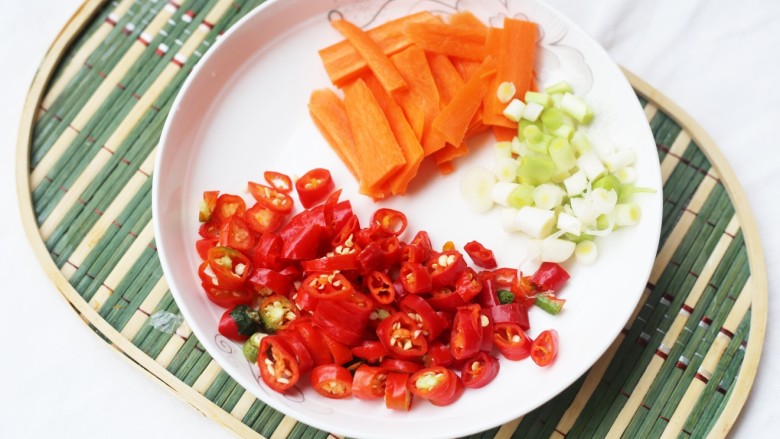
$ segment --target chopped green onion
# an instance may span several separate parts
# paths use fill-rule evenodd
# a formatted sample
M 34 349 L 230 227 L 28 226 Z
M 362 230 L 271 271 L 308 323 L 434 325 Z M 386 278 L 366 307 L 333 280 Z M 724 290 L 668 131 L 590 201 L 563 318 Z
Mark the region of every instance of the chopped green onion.
M 584 154 L 592 150 L 592 144 L 590 140 L 586 134 L 582 131 L 579 130 L 573 134 L 571 141 L 572 147 L 573 145 L 579 155 Z
M 496 176 L 499 181 L 507 182 L 511 182 L 515 181 L 517 172 L 518 164 L 516 160 L 510 157 L 506 158 L 500 158 L 496 160 Z
M 558 185 L 551 183 L 545 183 L 536 187 L 533 193 L 533 197 L 534 203 L 537 207 L 550 210 L 561 205 L 565 194 L 563 190 Z
M 545 107 L 537 102 L 530 102 L 525 105 L 522 111 L 521 118 L 534 122 L 536 122 L 539 118 L 541 114 Z
M 577 163 L 574 153 L 570 146 L 569 142 L 565 139 L 557 138 L 550 142 L 548 148 L 548 152 L 559 171 L 567 172 L 576 167 Z
M 510 103 L 507 105 L 503 111 L 503 115 L 513 122 L 517 122 L 524 116 L 525 112 L 526 106 L 523 102 L 518 99 L 512 99 Z
M 501 142 L 497 142 L 494 147 L 495 151 L 495 155 L 497 159 L 504 158 L 512 158 L 512 142 L 506 141 Z
M 469 207 L 476 212 L 484 212 L 490 209 L 493 205 L 491 194 L 492 188 L 496 181 L 495 176 L 493 172 L 483 167 L 475 167 L 467 170 L 461 182 L 460 189 L 461 194 Z
M 638 187 L 633 184 L 621 184 L 617 203 L 625 203 L 631 200 L 635 194 L 642 193 L 653 193 L 657 192 L 653 189 L 649 188 Z
M 515 219 L 517 214 L 518 209 L 513 207 L 506 207 L 501 209 L 500 214 L 500 219 L 502 227 L 505 231 L 510 232 L 518 232 Z
M 575 173 L 569 177 L 563 180 L 564 187 L 566 188 L 567 193 L 570 197 L 578 195 L 582 193 L 587 189 L 588 181 L 586 176 L 583 171 L 580 170 Z
M 568 234 L 573 235 L 579 237 L 581 234 L 582 224 L 580 220 L 572 215 L 565 212 L 560 212 L 558 215 L 556 227 L 560 230 L 564 231 Z
M 565 81 L 561 81 L 557 83 L 547 87 L 544 91 L 549 94 L 558 94 L 569 93 L 573 92 L 571 85 Z
M 491 190 L 491 198 L 494 203 L 504 206 L 510 206 L 509 201 L 511 193 L 520 185 L 514 182 L 504 181 L 497 181 L 493 186 Z
M 544 127 L 549 130 L 554 130 L 559 127 L 563 125 L 564 121 L 563 117 L 564 115 L 562 111 L 556 108 L 547 108 L 542 112 L 541 117 L 541 121 Z
M 524 96 L 524 100 L 526 104 L 535 103 L 545 108 L 550 107 L 552 103 L 549 94 L 540 92 L 527 91 Z
M 563 238 L 575 243 L 576 244 L 586 241 L 591 241 L 595 239 L 594 235 L 584 233 L 580 233 L 580 235 L 575 235 L 568 233 L 563 233 Z
M 498 298 L 500 304 L 508 304 L 513 302 L 515 298 L 515 295 L 509 290 L 502 289 L 497 292 Z
M 576 244 L 567 240 L 558 238 L 554 239 L 547 238 L 542 241 L 541 260 L 547 262 L 553 262 L 558 263 L 563 262 L 570 258 L 574 252 Z
M 535 298 L 535 305 L 542 309 L 544 311 L 552 315 L 558 315 L 562 309 L 566 299 L 560 299 L 552 295 L 543 294 L 539 295 Z
M 510 102 L 516 93 L 516 88 L 513 82 L 502 82 L 497 89 L 497 97 L 500 103 L 506 103 Z
M 630 166 L 622 168 L 616 172 L 616 176 L 619 180 L 621 184 L 629 184 L 635 182 L 637 177 L 635 168 Z
M 576 244 L 575 252 L 574 252 L 576 260 L 581 263 L 586 265 L 590 265 L 594 263 L 598 256 L 598 248 L 595 242 L 591 240 L 584 240 Z
M 551 133 L 554 137 L 561 138 L 568 140 L 571 139 L 576 129 L 571 125 L 563 124 L 556 129 L 551 131 Z
M 584 100 L 570 93 L 565 93 L 561 101 L 561 109 L 579 122 L 579 123 L 586 124 L 590 123 L 593 117 L 593 112 Z
M 579 169 L 585 173 L 589 181 L 594 181 L 606 172 L 606 168 L 604 167 L 596 153 L 592 151 L 590 151 L 581 155 L 577 160 L 577 165 Z
M 528 184 L 521 183 L 509 196 L 509 205 L 515 208 L 520 208 L 524 206 L 529 206 L 533 205 L 533 195 L 535 188 L 535 186 Z
M 521 182 L 532 183 L 542 183 L 550 181 L 553 175 L 555 175 L 557 169 L 551 158 L 546 156 L 523 156 L 518 169 L 518 176 L 521 177 Z M 528 181 L 523 181 L 522 179 L 530 180 Z
M 613 173 L 620 169 L 632 164 L 635 159 L 635 155 L 632 149 L 621 149 L 609 155 L 605 158 L 604 162 L 608 169 Z
M 549 210 L 541 209 L 536 207 L 524 206 L 518 210 L 515 220 L 517 229 L 525 233 L 533 238 L 544 238 L 550 234 L 555 223 L 555 213 Z
M 613 212 L 615 224 L 618 226 L 629 226 L 636 225 L 639 221 L 641 217 L 641 210 L 638 204 L 634 203 L 627 203 L 625 204 L 617 204 L 615 207 Z

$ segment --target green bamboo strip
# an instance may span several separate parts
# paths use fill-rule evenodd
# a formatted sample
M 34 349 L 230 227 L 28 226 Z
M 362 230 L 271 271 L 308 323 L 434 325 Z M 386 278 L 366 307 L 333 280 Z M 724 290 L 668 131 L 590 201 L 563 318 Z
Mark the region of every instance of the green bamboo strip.
M 194 362 L 186 368 L 183 368 L 180 378 L 183 382 L 189 386 L 192 386 L 208 365 L 213 359 L 204 351 L 204 355 L 198 356 Z M 202 345 L 198 347 L 202 349 Z
M 204 393 L 205 397 L 216 404 L 221 405 L 218 401 L 221 397 L 223 400 L 230 393 L 237 383 L 223 370 L 219 372 L 218 376 Z
M 663 245 L 668 237 L 686 205 L 688 200 L 693 195 L 703 179 L 706 177 L 694 168 L 680 163 L 682 164 L 678 165 L 670 178 L 670 182 L 679 183 L 673 187 L 668 196 L 665 193 L 665 199 L 663 209 L 661 234 L 659 246 Z
M 146 323 L 134 338 L 133 343 L 150 357 L 155 358 L 159 355 L 165 345 L 169 341 L 171 337 L 177 337 L 176 332 L 170 333 L 163 332 L 151 326 L 148 317 Z M 170 294 L 166 294 L 159 304 L 154 310 L 152 314 L 159 312 L 169 312 L 174 314 L 178 314 L 178 307 Z
M 648 101 L 645 97 L 640 94 L 635 92 L 640 105 L 640 106 L 644 107 L 648 102 Z
M 750 316 L 750 312 L 747 312 L 734 333 L 734 337 L 730 340 L 728 345 L 705 387 L 685 422 L 682 429 L 684 435 L 689 436 L 702 418 L 708 413 L 708 408 L 713 403 L 712 399 L 717 392 L 717 388 L 724 376 L 727 368 L 732 362 L 734 356 L 749 328 Z M 715 411 L 713 406 L 712 412 Z
M 250 408 L 242 420 L 242 422 L 265 437 L 269 438 L 284 417 L 282 413 L 275 410 L 258 399 Z
M 490 429 L 485 431 L 462 437 L 461 439 L 490 439 L 494 438 L 499 429 L 499 427 L 495 427 L 497 428 Z
M 96 116 L 92 118 L 79 133 L 58 162 L 54 164 L 49 174 L 54 177 L 51 182 L 45 180 L 32 192 L 36 205 L 42 205 L 37 210 L 40 223 L 44 220 L 46 215 L 39 214 L 50 204 L 55 203 L 62 197 L 59 187 L 70 187 L 74 180 L 78 177 L 89 161 L 88 157 L 93 157 L 107 142 L 138 102 L 137 96 L 143 96 L 158 77 L 160 73 L 169 63 L 175 53 L 170 50 L 160 56 L 157 51 L 160 45 L 172 44 L 188 27 L 197 26 L 197 22 L 182 19 L 186 12 L 183 8 L 179 8 L 160 33 L 153 39 L 140 58 L 126 74 L 123 87 L 114 90 L 96 112 Z M 79 147 L 91 138 L 96 139 L 92 147 Z M 191 6 L 196 6 L 203 0 L 195 0 Z
M 227 412 L 230 413 L 245 392 L 245 389 L 232 379 L 229 379 L 228 383 L 224 386 L 220 393 L 216 395 L 213 401 Z
M 302 423 L 298 422 L 287 437 L 293 439 L 326 439 L 329 435 L 329 433 L 319 430 Z
M 65 88 L 60 96 L 36 125 L 36 132 L 33 138 L 33 154 L 31 160 L 33 166 L 37 165 L 42 157 L 37 151 L 47 152 L 56 139 L 67 129 L 71 121 L 81 109 L 95 90 L 99 87 L 103 80 L 104 72 L 110 71 L 139 36 L 144 27 L 145 22 L 152 19 L 163 5 L 150 2 L 138 2 L 121 18 L 103 45 L 85 63 L 93 68 L 87 68 L 76 82 Z
M 157 284 L 158 280 L 163 274 L 156 250 L 152 248 L 147 248 L 131 270 L 121 281 L 108 301 L 103 306 L 100 312 L 103 317 L 107 321 L 119 331 L 121 331 L 146 297 L 153 287 Z M 118 305 L 108 306 L 109 301 Z M 126 302 L 125 306 L 120 302 Z
M 728 266 L 722 265 L 717 272 L 718 277 L 725 276 L 725 280 L 720 288 L 715 291 L 715 295 L 707 307 L 695 307 L 686 325 L 686 331 L 682 332 L 675 345 L 671 347 L 667 362 L 663 365 L 658 378 L 651 387 L 643 402 L 649 407 L 643 417 L 635 416 L 626 431 L 627 435 L 635 434 L 640 431 L 647 431 L 655 422 L 660 414 L 663 407 L 663 402 L 682 395 L 675 393 L 676 384 L 683 375 L 683 371 L 675 365 L 680 356 L 685 356 L 689 361 L 689 368 L 696 369 L 701 361 L 694 357 L 695 350 L 700 340 L 701 334 L 699 323 L 703 315 L 713 315 L 713 305 L 722 302 L 727 294 L 732 283 L 736 282 L 740 290 L 748 275 L 740 276 L 747 258 L 739 251 L 743 244 L 741 236 L 734 239 L 727 253 L 736 252 L 737 256 L 733 263 Z M 713 339 L 719 329 L 721 324 L 713 324 L 714 330 Z M 656 400 L 662 402 L 656 404 Z
M 672 143 L 682 129 L 673 119 L 663 112 L 659 110 L 650 122 L 651 129 L 657 145 L 660 145 L 666 148 Z M 666 153 L 663 149 L 658 148 L 659 158 L 661 160 L 665 157 Z
M 667 388 L 671 388 L 671 398 L 662 399 L 659 411 L 660 418 L 656 419 L 653 425 L 653 430 L 660 428 L 661 433 L 667 425 L 666 419 L 671 418 L 681 399 L 694 377 L 706 354 L 707 350 L 714 340 L 733 305 L 733 301 L 725 299 L 730 289 L 741 291 L 750 274 L 746 253 L 741 252 L 732 272 L 733 276 L 728 279 L 734 281 L 729 289 L 725 288 L 720 290 L 718 296 L 709 305 L 706 311 L 702 312 L 702 316 L 712 316 L 712 324 L 708 326 L 698 324 L 692 329 L 693 333 L 682 354 L 691 361 L 687 368 L 678 374 L 677 380 L 669 380 L 664 383 Z
M 180 379 L 186 372 L 188 366 L 196 361 L 201 355 L 205 355 L 204 352 L 197 339 L 194 335 L 190 335 L 185 341 L 182 347 L 178 351 L 167 367 L 167 370 Z
M 614 359 L 605 372 L 604 377 L 612 377 L 611 381 L 603 381 L 597 387 L 582 414 L 572 427 L 569 434 L 583 434 L 583 429 L 593 430 L 598 427 L 612 398 L 622 390 L 619 386 L 633 368 L 638 357 L 645 348 L 636 342 L 644 332 L 651 334 L 656 331 L 665 313 L 663 308 L 659 305 L 667 286 L 671 284 L 673 279 L 682 280 L 687 276 L 693 261 L 689 258 L 685 259 L 688 254 L 695 255 L 702 251 L 702 243 L 697 244 L 702 228 L 693 226 L 675 252 L 675 256 L 685 262 L 678 264 L 669 264 L 648 298 L 646 305 L 640 312 L 621 345 Z M 719 199 L 718 194 L 711 194 L 695 221 L 696 224 L 705 222 L 711 214 L 719 215 L 721 212 L 714 209 Z M 592 434 L 589 430 L 585 435 Z
M 705 437 L 717 421 L 720 415 L 727 404 L 735 387 L 735 382 L 738 375 L 744 358 L 750 322 L 750 312 L 746 316 L 746 326 L 740 335 L 740 341 L 734 344 L 736 350 L 730 363 L 725 364 L 724 369 L 723 377 L 717 385 L 718 388 L 722 388 L 725 392 L 716 391 L 709 400 L 705 418 L 702 422 L 698 423 L 692 432 L 692 437 Z

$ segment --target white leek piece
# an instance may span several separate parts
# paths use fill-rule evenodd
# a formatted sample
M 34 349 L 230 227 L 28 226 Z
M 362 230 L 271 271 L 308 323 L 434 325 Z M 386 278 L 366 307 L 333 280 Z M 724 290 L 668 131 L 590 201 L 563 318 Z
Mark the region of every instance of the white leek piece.
M 518 164 L 516 160 L 510 157 L 505 158 L 500 158 L 496 160 L 496 175 L 497 179 L 501 182 L 512 182 L 516 179 Z
M 595 152 L 590 151 L 581 155 L 577 160 L 577 165 L 582 172 L 584 172 L 589 181 L 594 181 L 605 173 L 606 169 Z
M 580 220 L 583 225 L 589 225 L 595 223 L 596 219 L 601 214 L 595 210 L 589 198 L 577 197 L 570 199 L 570 204 L 574 215 Z
M 558 214 L 556 227 L 560 230 L 575 236 L 580 236 L 582 228 L 582 224 L 580 220 L 567 212 L 563 211 Z
M 534 204 L 541 209 L 551 210 L 561 205 L 565 194 L 563 190 L 558 185 L 550 183 L 544 183 L 536 187 L 533 194 Z
M 550 234 L 555 224 L 555 213 L 552 211 L 529 206 L 524 206 L 518 210 L 515 219 L 516 228 L 520 231 L 534 238 L 544 238 Z
M 619 170 L 633 163 L 635 159 L 635 155 L 633 150 L 626 148 L 617 151 L 605 158 L 604 163 L 610 171 L 610 172 L 614 173 Z
M 632 226 L 637 224 L 641 217 L 641 210 L 638 204 L 631 202 L 632 203 L 617 204 L 614 209 L 613 215 L 616 226 Z
M 580 170 L 576 172 L 569 177 L 563 180 L 563 183 L 566 189 L 567 193 L 570 197 L 578 195 L 582 193 L 586 190 L 588 183 L 587 177 L 584 172 Z
M 570 93 L 565 93 L 561 101 L 561 109 L 579 122 L 579 123 L 586 124 L 590 123 L 593 117 L 593 112 L 584 100 Z
M 574 168 L 577 164 L 577 161 L 569 143 L 566 139 L 561 138 L 553 139 L 548 146 L 548 152 L 559 171 L 563 172 L 567 172 Z
M 577 244 L 574 252 L 577 262 L 581 263 L 585 265 L 591 265 L 597 260 L 598 256 L 598 248 L 595 242 L 591 240 L 584 240 Z
M 637 178 L 637 173 L 635 168 L 631 166 L 627 166 L 618 170 L 615 174 L 619 180 L 621 184 L 628 184 L 635 183 Z
M 516 93 L 516 88 L 513 82 L 503 82 L 498 86 L 496 95 L 500 103 L 509 103 L 514 97 Z
M 507 207 L 510 206 L 510 196 L 513 192 L 519 185 L 519 184 L 513 182 L 503 181 L 497 181 L 493 186 L 491 190 L 491 198 L 494 203 Z
M 525 105 L 520 116 L 524 119 L 532 122 L 536 122 L 539 118 L 541 114 L 545 107 L 536 102 L 530 102 Z
M 525 140 L 520 140 L 519 136 L 515 136 L 511 142 L 511 152 L 520 156 L 524 156 L 530 153 L 530 151 L 527 147 Z
M 518 122 L 520 120 L 524 113 L 526 106 L 523 102 L 518 99 L 512 99 L 508 105 L 504 109 L 503 113 L 505 117 L 514 122 Z
M 550 132 L 555 137 L 565 139 L 567 140 L 571 139 L 575 131 L 575 129 L 572 125 L 563 124 Z
M 476 212 L 484 212 L 488 210 L 493 206 L 493 202 L 491 198 L 492 189 L 496 182 L 495 176 L 493 172 L 483 167 L 473 167 L 466 171 L 460 185 L 461 194 L 469 208 Z
M 571 139 L 571 144 L 576 150 L 579 155 L 581 155 L 587 152 L 592 150 L 592 144 L 590 140 L 586 134 L 581 130 L 577 130 L 573 135 Z
M 566 261 L 571 257 L 575 250 L 576 244 L 570 241 L 563 239 L 551 239 L 550 238 L 542 240 L 541 259 L 545 262 L 554 262 L 558 263 Z
M 587 197 L 593 208 L 599 215 L 612 213 L 616 205 L 618 197 L 616 192 L 613 190 L 607 190 L 603 188 L 596 188 L 589 193 Z

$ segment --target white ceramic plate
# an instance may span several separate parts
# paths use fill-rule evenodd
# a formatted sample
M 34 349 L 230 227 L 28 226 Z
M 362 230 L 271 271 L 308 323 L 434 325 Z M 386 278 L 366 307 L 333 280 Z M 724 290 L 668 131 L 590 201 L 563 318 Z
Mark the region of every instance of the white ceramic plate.
M 354 2 L 345 0 L 272 0 L 251 13 L 219 40 L 190 76 L 177 99 L 165 127 L 154 176 L 153 203 L 156 238 L 163 269 L 177 303 L 196 336 L 225 371 L 264 402 L 301 421 L 327 431 L 357 437 L 392 438 L 455 437 L 491 428 L 524 414 L 553 398 L 591 367 L 622 329 L 643 292 L 656 252 L 661 222 L 661 180 L 655 146 L 647 121 L 628 82 L 604 51 L 569 20 L 539 1 L 387 0 Z M 261 181 L 263 170 L 275 170 L 298 176 L 315 166 L 328 168 L 364 222 L 379 205 L 357 194 L 357 185 L 311 123 L 307 108 L 309 94 L 316 88 L 331 87 L 316 51 L 342 39 L 328 24 L 328 14 L 340 14 L 363 27 L 372 27 L 384 21 L 424 9 L 446 14 L 468 9 L 485 22 L 499 26 L 504 16 L 529 18 L 541 27 L 539 76 L 543 85 L 565 78 L 592 104 L 597 116 L 589 132 L 595 142 L 611 142 L 633 148 L 637 156 L 638 184 L 658 189 L 657 194 L 638 197 L 644 214 L 638 227 L 623 229 L 599 241 L 601 257 L 594 267 L 569 266 L 572 279 L 562 294 L 568 300 L 564 312 L 555 318 L 535 309 L 531 313 L 531 337 L 550 327 L 559 332 L 560 354 L 552 367 L 539 368 L 530 361 L 513 362 L 502 360 L 500 376 L 486 388 L 466 392 L 457 403 L 441 409 L 418 399 L 410 413 L 387 411 L 381 401 L 327 400 L 305 386 L 293 395 L 281 395 L 269 390 L 241 354 L 240 346 L 218 336 L 217 323 L 223 311 L 206 300 L 197 276 L 198 257 L 195 249 L 198 204 L 205 189 L 244 194 L 247 180 Z M 410 233 L 427 229 L 436 247 L 451 239 L 460 246 L 475 238 L 494 250 L 501 266 L 518 264 L 518 240 L 502 232 L 496 211 L 486 215 L 469 212 L 457 192 L 462 171 L 475 164 L 492 164 L 491 136 L 482 137 L 482 147 L 472 142 L 473 153 L 458 163 L 458 172 L 441 177 L 431 168 L 422 169 L 429 174 L 416 180 L 410 195 L 380 203 L 404 211 L 410 219 Z

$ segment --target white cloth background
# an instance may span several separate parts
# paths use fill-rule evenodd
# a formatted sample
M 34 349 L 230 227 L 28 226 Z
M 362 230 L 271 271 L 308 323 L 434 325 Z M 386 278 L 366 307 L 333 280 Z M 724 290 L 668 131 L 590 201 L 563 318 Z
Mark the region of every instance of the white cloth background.
M 0 199 L 3 205 L 0 224 L 0 436 L 9 438 L 50 436 L 94 438 L 172 438 L 231 438 L 236 436 L 207 419 L 135 369 L 86 328 L 48 280 L 25 239 L 19 219 L 15 186 L 15 144 L 20 114 L 29 85 L 46 49 L 82 0 L 4 0 L 0 22 Z M 769 276 L 770 292 L 777 287 L 780 264 L 780 233 L 776 223 L 780 215 L 780 157 L 777 130 L 780 124 L 780 2 L 768 0 L 662 0 L 638 2 L 627 0 L 551 0 L 552 4 L 574 20 L 603 45 L 618 63 L 630 69 L 685 109 L 712 136 L 739 177 L 759 225 Z M 736 437 L 763 437 L 780 430 L 776 399 L 780 391 L 780 328 L 770 323 L 758 375 L 751 396 L 731 436 Z M 780 305 L 770 297 L 770 322 L 780 314 Z

